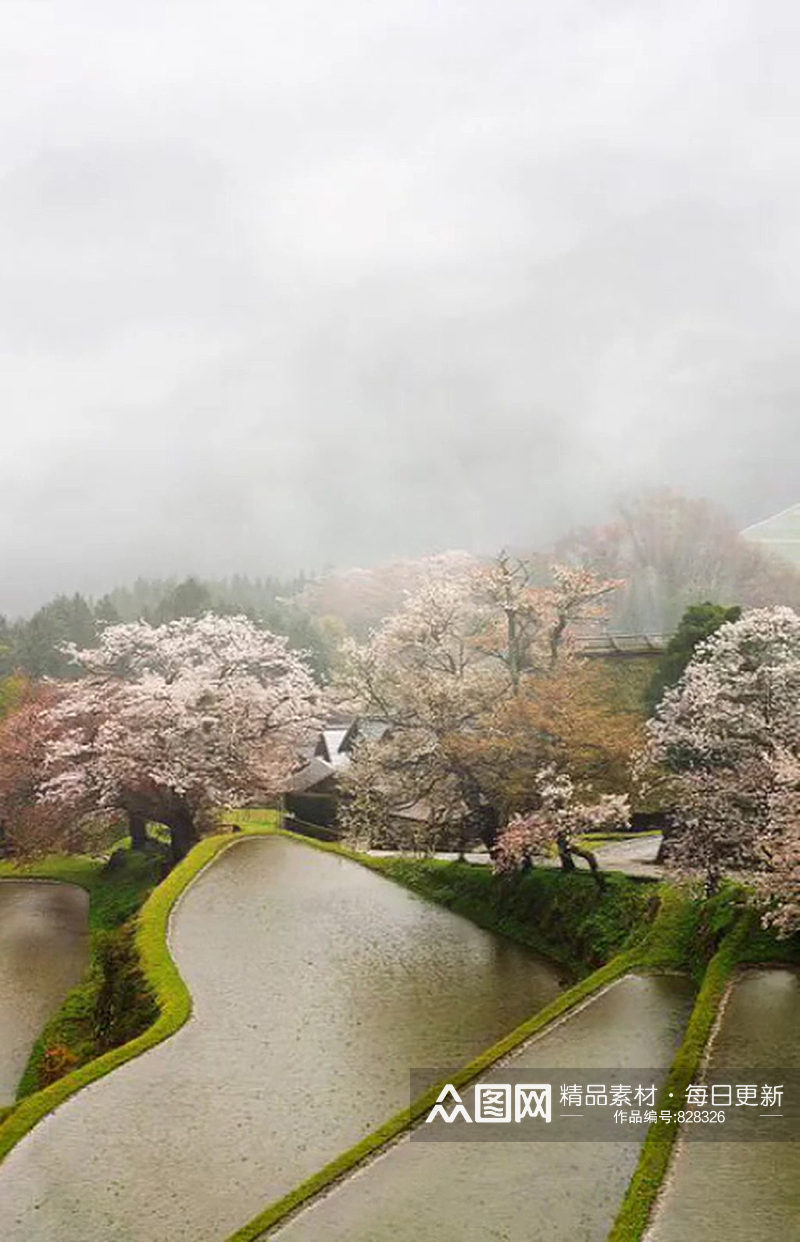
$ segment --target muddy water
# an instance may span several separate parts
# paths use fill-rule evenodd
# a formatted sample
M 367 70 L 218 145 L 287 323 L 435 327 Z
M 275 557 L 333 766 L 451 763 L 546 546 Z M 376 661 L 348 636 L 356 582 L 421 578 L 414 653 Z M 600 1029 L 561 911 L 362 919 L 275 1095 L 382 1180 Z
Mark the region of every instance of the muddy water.
M 0 1106 L 13 1102 L 18 1084 L 33 1045 L 46 1022 L 72 987 L 78 982 L 88 963 L 88 894 L 77 886 L 31 881 L 4 881 L 0 882 Z
M 176 1036 L 75 1096 L 35 1128 L 0 1167 L 0 1237 L 6 1242 L 202 1242 L 221 1239 L 408 1103 L 410 1066 L 461 1064 L 558 994 L 556 969 L 532 954 L 418 898 L 356 864 L 283 839 L 241 841 L 219 858 L 189 889 L 174 914 L 170 947 L 195 1000 L 193 1018 Z
M 647 1238 L 649 1242 L 719 1242 L 796 1242 L 800 1237 L 800 1142 L 768 1143 L 691 1142 L 680 1143 L 669 1179 Z M 734 985 L 711 1050 L 710 1064 L 713 1069 L 738 1068 L 773 1070 L 800 1068 L 800 973 L 785 969 L 765 969 L 745 972 Z M 780 1081 L 780 1074 L 765 1074 L 764 1081 Z
M 639 1154 L 636 1143 L 543 1142 L 419 1143 L 405 1139 L 270 1236 L 291 1242 L 457 1242 L 602 1242 L 606 1238 Z M 626 977 L 507 1061 L 511 1070 L 540 1067 L 658 1067 L 668 1065 L 681 1038 L 694 997 L 690 983 L 678 977 Z

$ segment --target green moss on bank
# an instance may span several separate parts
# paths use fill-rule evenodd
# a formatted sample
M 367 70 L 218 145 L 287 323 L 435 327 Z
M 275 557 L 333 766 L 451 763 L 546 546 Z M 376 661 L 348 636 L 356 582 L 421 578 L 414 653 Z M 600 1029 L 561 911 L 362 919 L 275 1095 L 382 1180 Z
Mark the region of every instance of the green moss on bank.
M 693 1081 L 712 1028 L 728 981 L 738 962 L 747 928 L 747 919 L 741 918 L 729 932 L 708 966 L 681 1046 L 673 1063 L 664 1088 L 673 1092 L 676 1099 L 683 1099 L 687 1086 Z M 648 1132 L 636 1169 L 609 1237 L 609 1242 L 638 1242 L 647 1226 L 654 1202 L 667 1171 L 672 1151 L 679 1129 L 677 1123 L 658 1121 Z

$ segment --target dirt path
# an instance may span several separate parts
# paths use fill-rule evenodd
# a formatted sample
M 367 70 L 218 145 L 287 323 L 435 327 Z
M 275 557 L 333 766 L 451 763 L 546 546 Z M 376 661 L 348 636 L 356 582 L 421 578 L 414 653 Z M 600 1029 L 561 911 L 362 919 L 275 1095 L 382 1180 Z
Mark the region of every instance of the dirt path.
M 622 872 L 636 877 L 661 878 L 664 873 L 663 867 L 655 862 L 662 839 L 660 835 L 635 837 L 630 840 L 609 842 L 595 847 L 594 852 L 602 869 Z M 477 864 L 489 864 L 491 860 L 485 851 L 466 853 L 466 861 Z M 454 852 L 439 852 L 434 855 L 437 859 L 455 861 L 459 856 Z M 369 852 L 376 856 L 399 856 L 400 851 L 386 850 L 373 850 Z M 543 859 L 538 865 L 553 867 L 559 867 L 557 859 Z M 588 863 L 576 857 L 577 868 L 588 870 Z

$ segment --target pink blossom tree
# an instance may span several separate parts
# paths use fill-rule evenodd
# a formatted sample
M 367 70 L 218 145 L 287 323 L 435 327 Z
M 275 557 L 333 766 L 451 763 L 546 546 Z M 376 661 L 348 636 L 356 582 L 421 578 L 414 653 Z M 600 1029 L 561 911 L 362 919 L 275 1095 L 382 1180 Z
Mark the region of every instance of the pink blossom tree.
M 595 855 L 579 842 L 579 838 L 586 833 L 626 827 L 631 816 L 626 795 L 606 794 L 588 802 L 588 791 L 581 797 L 569 775 L 548 768 L 538 774 L 539 806 L 535 809 L 513 817 L 497 839 L 493 866 L 498 873 L 505 873 L 528 869 L 534 857 L 545 857 L 557 850 L 563 870 L 575 870 L 573 855 L 583 857 L 588 863 L 599 887 L 603 888 L 603 879 Z
M 58 696 L 58 687 L 51 683 L 28 687 L 23 701 L 0 722 L 0 852 L 20 859 L 62 850 L 69 852 L 88 848 L 93 842 L 93 828 L 101 829 L 106 825 L 88 819 L 85 807 L 76 802 L 56 806 L 38 797 L 45 756 L 60 734 L 60 727 L 54 717 L 53 708 Z
M 93 649 L 71 651 L 85 676 L 61 687 L 49 711 L 55 734 L 45 749 L 40 794 L 43 802 L 64 806 L 89 806 L 98 812 L 124 811 L 131 817 L 163 823 L 170 828 L 173 859 L 181 858 L 217 809 L 283 790 L 301 744 L 315 723 L 317 690 L 303 659 L 289 649 L 285 639 L 261 630 L 246 618 L 207 615 L 198 619 L 185 618 L 154 627 L 142 622 L 107 627 Z

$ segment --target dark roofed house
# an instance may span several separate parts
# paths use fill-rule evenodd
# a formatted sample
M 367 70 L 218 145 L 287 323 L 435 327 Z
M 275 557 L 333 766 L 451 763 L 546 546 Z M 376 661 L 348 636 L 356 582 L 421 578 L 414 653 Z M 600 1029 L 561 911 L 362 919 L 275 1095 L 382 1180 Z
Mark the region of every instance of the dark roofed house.
M 329 838 L 338 836 L 337 814 L 341 795 L 340 778 L 350 765 L 353 750 L 361 742 L 378 743 L 392 727 L 388 721 L 374 717 L 357 717 L 346 726 L 340 722 L 324 726 L 318 735 L 309 758 L 295 773 L 285 797 L 285 808 L 294 819 L 294 827 L 300 831 Z M 383 847 L 425 852 L 433 848 L 455 849 L 464 847 L 463 826 L 468 807 L 462 805 L 453 823 L 434 824 L 436 817 L 430 803 L 423 799 L 394 807 L 390 815 L 385 839 L 378 843 Z
M 328 761 L 315 753 L 291 778 L 288 793 L 306 793 L 310 792 L 336 794 L 335 770 L 333 765 Z
M 294 775 L 291 782 L 290 791 L 299 792 L 336 792 L 336 778 L 349 767 L 353 748 L 361 741 L 379 741 L 390 727 L 386 721 L 366 717 L 353 719 L 349 724 L 338 723 L 324 726 L 317 738 L 310 756 Z

